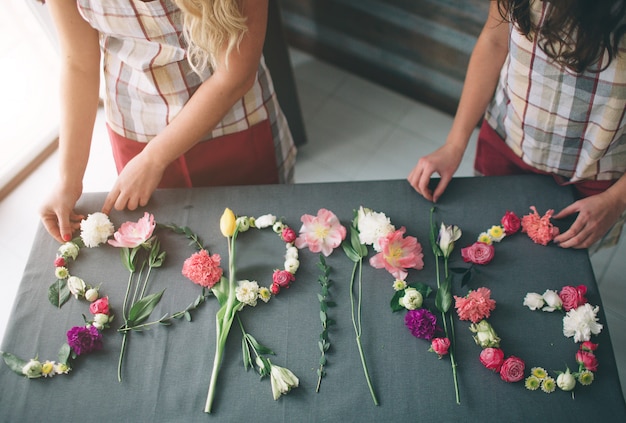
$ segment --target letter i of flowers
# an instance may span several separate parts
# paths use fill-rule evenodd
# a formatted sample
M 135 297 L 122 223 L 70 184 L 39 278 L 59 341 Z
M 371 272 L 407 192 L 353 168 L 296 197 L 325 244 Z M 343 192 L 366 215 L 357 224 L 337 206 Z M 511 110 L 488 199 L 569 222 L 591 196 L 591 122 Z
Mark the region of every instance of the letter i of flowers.
M 442 222 L 438 232 L 433 219 L 434 208 L 431 208 L 431 223 L 430 240 L 436 263 L 436 276 L 438 289 L 436 294 L 435 303 L 437 309 L 441 312 L 444 331 L 449 345 L 449 353 L 451 362 L 455 391 L 456 402 L 460 405 L 460 401 L 456 368 L 457 366 L 455 356 L 455 343 L 454 326 L 452 317 L 448 312 L 452 304 L 451 275 L 448 269 L 448 259 L 454 247 L 454 243 L 461 237 L 462 233 L 461 229 L 454 225 L 447 226 Z M 444 264 L 444 278 L 442 282 L 439 265 L 439 258 L 443 258 Z M 436 345 L 435 343 L 432 348 L 435 349 Z
M 324 257 L 328 257 L 342 242 L 346 238 L 347 231 L 333 212 L 323 208 L 318 211 L 317 216 L 306 214 L 301 217 L 302 225 L 299 236 L 295 241 L 296 248 L 307 248 L 314 253 L 320 253 L 318 266 L 322 274 L 318 277 L 321 287 L 321 292 L 318 296 L 320 303 L 320 317 L 322 325 L 322 330 L 318 344 L 321 354 L 317 371 L 318 377 L 316 392 L 320 389 L 322 379 L 326 374 L 325 368 L 327 363 L 326 354 L 331 344 L 328 336 L 329 326 L 333 324 L 333 320 L 328 318 L 327 309 L 335 304 L 330 299 L 330 289 L 332 282 L 329 276 L 331 268 L 326 263 Z

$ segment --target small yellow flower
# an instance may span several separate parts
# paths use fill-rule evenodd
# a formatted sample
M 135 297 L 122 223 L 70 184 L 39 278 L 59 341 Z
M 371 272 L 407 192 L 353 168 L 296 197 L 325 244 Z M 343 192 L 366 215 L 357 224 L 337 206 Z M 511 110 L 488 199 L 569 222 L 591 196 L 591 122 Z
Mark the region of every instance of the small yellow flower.
M 586 370 L 585 370 L 580 373 L 578 377 L 578 381 L 583 385 L 589 385 L 593 382 L 594 378 L 594 376 L 593 372 Z
M 525 385 L 526 389 L 531 390 L 537 390 L 539 387 L 541 383 L 539 379 L 536 376 L 532 375 L 528 377 L 527 377 L 525 381 Z
M 478 237 L 477 241 L 480 242 L 490 245 L 492 244 L 492 239 L 487 232 L 482 232 Z
M 541 388 L 544 392 L 549 393 L 551 393 L 555 391 L 556 387 L 556 381 L 551 377 L 546 377 L 541 383 Z
M 393 288 L 396 292 L 399 291 L 406 289 L 407 285 L 405 281 L 404 280 L 396 279 L 393 284 Z
M 541 380 L 546 378 L 548 375 L 545 369 L 540 367 L 535 367 L 531 369 L 531 374 L 537 378 Z
M 44 377 L 51 377 L 55 375 L 55 363 L 50 361 L 46 361 L 42 364 L 41 373 Z
M 232 210 L 228 208 L 226 208 L 220 220 L 220 229 L 223 235 L 228 238 L 233 236 L 237 226 L 236 219 L 234 214 Z
M 266 287 L 260 287 L 259 290 L 258 295 L 260 299 L 266 303 L 270 300 L 271 296 L 271 294 L 270 290 Z
M 63 363 L 56 363 L 55 366 L 55 372 L 58 374 L 68 374 L 71 369 L 67 364 Z
M 488 234 L 490 238 L 494 241 L 498 242 L 502 240 L 505 236 L 505 233 L 502 227 L 503 226 L 495 225 L 488 230 Z

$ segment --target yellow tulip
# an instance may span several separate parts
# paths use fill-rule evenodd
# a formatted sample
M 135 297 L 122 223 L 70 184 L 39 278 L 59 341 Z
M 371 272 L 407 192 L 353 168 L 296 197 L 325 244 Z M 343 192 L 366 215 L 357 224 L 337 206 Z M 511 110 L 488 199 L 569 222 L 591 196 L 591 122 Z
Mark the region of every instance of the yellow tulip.
M 236 227 L 236 218 L 232 210 L 228 208 L 226 208 L 220 220 L 220 229 L 222 233 L 226 238 L 230 237 L 234 234 Z

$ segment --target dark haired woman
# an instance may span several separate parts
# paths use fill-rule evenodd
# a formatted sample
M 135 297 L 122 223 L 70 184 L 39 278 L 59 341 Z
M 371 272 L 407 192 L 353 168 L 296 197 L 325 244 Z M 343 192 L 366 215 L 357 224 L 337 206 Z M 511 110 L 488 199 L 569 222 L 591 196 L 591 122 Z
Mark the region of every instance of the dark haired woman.
M 445 144 L 434 152 L 420 159 L 408 178 L 412 186 L 428 200 L 435 201 L 441 196 L 459 165 L 476 124 L 484 117 L 478 141 L 475 163 L 477 173 L 487 175 L 534 173 L 552 175 L 561 184 L 574 184 L 581 198 L 555 215 L 557 219 L 578 213 L 574 223 L 554 240 L 563 247 L 583 248 L 613 245 L 619 238 L 626 214 L 626 118 L 626 45 L 624 41 L 626 0 L 609 0 L 598 2 L 587 0 L 498 0 L 491 3 L 489 15 L 471 57 L 457 113 Z M 433 192 L 427 187 L 434 172 L 442 177 Z

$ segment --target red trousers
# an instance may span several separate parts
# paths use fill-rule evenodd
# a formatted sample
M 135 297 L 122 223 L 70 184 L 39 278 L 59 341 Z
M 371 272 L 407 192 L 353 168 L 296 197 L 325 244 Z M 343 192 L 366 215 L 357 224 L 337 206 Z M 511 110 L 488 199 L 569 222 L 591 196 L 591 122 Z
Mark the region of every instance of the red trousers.
M 235 185 L 274 184 L 279 182 L 278 170 L 276 163 L 274 144 L 269 119 L 244 131 L 226 135 L 196 144 L 188 151 L 169 165 L 164 172 L 159 188 L 174 188 L 189 187 Z M 141 152 L 146 144 L 125 138 L 112 130 L 107 126 L 118 174 L 130 160 Z

